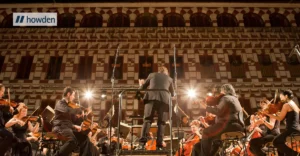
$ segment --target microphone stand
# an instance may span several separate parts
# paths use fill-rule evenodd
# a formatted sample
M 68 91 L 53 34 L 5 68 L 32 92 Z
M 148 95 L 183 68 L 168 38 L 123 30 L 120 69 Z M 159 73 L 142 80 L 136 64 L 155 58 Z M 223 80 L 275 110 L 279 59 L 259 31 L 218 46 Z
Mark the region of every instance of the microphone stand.
M 113 154 L 111 150 L 112 146 L 111 145 L 111 138 L 112 128 L 111 121 L 114 114 L 114 94 L 115 78 L 115 70 L 117 62 L 117 61 L 119 54 L 119 45 L 118 47 L 115 55 L 114 64 L 114 65 L 111 78 L 111 83 L 112 83 L 111 87 L 112 93 L 111 102 L 112 106 L 111 108 L 111 112 L 110 112 L 111 114 L 109 118 L 109 133 L 110 131 L 108 138 L 109 136 L 109 153 L 112 154 Z M 117 146 L 119 146 L 118 144 Z
M 176 61 L 176 46 L 174 43 L 174 62 L 173 60 L 174 68 L 174 82 L 175 90 L 174 88 L 176 102 L 175 107 L 177 114 L 177 119 L 179 116 L 179 121 L 177 121 L 177 130 L 178 140 L 179 138 L 179 130 L 180 130 L 179 126 L 181 119 L 181 115 L 178 115 L 179 111 L 179 108 L 177 94 L 177 76 Z M 180 140 L 178 143 L 178 147 L 180 148 Z M 180 153 L 180 149 L 178 152 L 179 156 L 181 155 Z M 173 141 L 171 136 L 171 142 Z M 171 135 L 172 137 L 172 132 Z

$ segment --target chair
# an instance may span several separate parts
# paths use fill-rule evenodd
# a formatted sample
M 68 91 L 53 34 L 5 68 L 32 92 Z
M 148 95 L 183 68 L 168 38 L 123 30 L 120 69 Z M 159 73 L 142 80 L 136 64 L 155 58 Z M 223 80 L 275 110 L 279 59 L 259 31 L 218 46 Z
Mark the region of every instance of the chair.
M 231 152 L 233 150 L 228 150 L 229 147 L 233 147 L 233 149 L 236 147 L 240 147 L 238 148 L 243 149 L 243 147 L 240 143 L 240 140 L 245 137 L 245 134 L 243 132 L 237 131 L 235 132 L 226 132 L 221 135 L 221 139 L 219 140 L 223 143 L 221 143 L 221 147 L 219 149 L 219 154 L 224 156 L 228 154 L 227 153 Z M 239 151 L 242 152 L 242 150 Z M 240 154 L 239 152 L 238 154 Z
M 42 138 L 39 139 L 41 139 L 40 142 L 39 149 L 36 153 L 35 155 L 37 155 L 39 152 L 39 155 L 41 155 L 45 154 L 50 156 L 55 154 L 56 152 L 62 144 L 61 140 L 63 140 L 63 138 L 59 137 L 60 136 L 55 133 L 51 132 L 46 132 Z M 43 152 L 44 148 L 47 149 L 46 153 Z
M 300 134 L 298 133 L 294 133 L 292 134 L 286 138 L 286 143 L 288 147 L 299 153 L 300 153 Z
M 274 141 L 270 142 L 269 142 L 265 144 L 266 149 L 267 147 L 266 155 L 269 156 L 278 156 L 277 148 L 275 146 L 274 148 L 273 142 Z

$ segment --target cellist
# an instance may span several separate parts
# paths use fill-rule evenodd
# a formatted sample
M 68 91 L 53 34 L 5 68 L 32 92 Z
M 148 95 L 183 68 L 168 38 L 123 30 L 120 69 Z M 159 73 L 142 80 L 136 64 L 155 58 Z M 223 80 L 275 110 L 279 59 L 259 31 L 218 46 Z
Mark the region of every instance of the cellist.
M 280 134 L 280 122 L 276 120 L 269 117 L 262 117 L 261 115 L 257 115 L 253 118 L 257 118 L 256 119 L 250 126 L 249 130 L 258 132 L 260 135 L 260 137 L 254 138 L 250 140 L 250 152 L 257 156 L 263 156 L 267 155 L 262 151 L 263 146 L 267 143 L 272 141 L 276 136 Z M 266 105 L 271 102 L 268 101 L 266 100 L 260 103 L 261 108 L 263 108 L 263 109 L 268 106 Z M 250 153 L 247 154 L 250 155 Z
M 192 133 L 192 135 L 185 140 L 185 139 L 182 140 L 181 147 L 176 153 L 176 156 L 189 156 L 191 153 L 194 145 L 200 141 L 202 137 L 202 135 L 200 133 L 200 122 L 197 120 L 193 120 L 190 124 L 191 129 Z

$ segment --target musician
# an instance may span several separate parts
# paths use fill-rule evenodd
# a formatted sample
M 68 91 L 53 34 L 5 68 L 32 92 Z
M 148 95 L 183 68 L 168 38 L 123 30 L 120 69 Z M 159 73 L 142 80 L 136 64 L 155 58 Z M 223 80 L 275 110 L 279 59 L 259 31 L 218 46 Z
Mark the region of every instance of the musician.
M 216 106 L 206 106 L 207 113 L 208 112 L 216 115 L 217 120 L 215 124 L 208 127 L 203 130 L 202 138 L 200 143 L 195 144 L 193 150 L 192 155 L 195 156 L 204 155 L 202 156 L 215 155 L 220 145 L 216 141 L 220 139 L 221 134 L 225 132 L 239 131 L 243 132 L 244 131 L 242 118 L 241 120 L 240 117 L 242 114 L 242 108 L 235 92 L 235 90 L 231 84 L 224 84 L 221 88 L 221 93 L 225 95 L 220 99 L 219 104 Z
M 180 145 L 181 143 L 180 149 L 181 147 L 180 152 L 178 151 L 176 152 L 176 156 L 180 156 L 185 155 L 183 156 L 188 156 L 190 155 L 192 151 L 193 145 L 197 143 L 201 140 L 202 136 L 200 133 L 200 122 L 196 120 L 193 120 L 190 124 L 191 129 L 192 133 L 186 140 L 184 139 L 181 140 Z
M 111 131 L 111 135 L 110 134 L 110 128 L 107 128 L 106 130 L 106 134 L 108 134 L 104 137 L 100 138 L 98 143 L 98 147 L 100 147 L 100 155 L 102 156 L 106 156 L 110 154 L 114 153 L 114 152 L 117 148 L 117 137 L 115 135 L 115 128 L 112 128 Z M 120 143 L 122 144 L 123 139 L 120 138 Z M 111 137 L 110 139 L 108 136 L 111 136 Z M 110 144 L 111 142 L 111 146 Z
M 146 148 L 144 148 L 146 141 L 147 143 L 147 135 L 151 126 L 151 124 L 153 121 L 154 111 L 157 111 L 158 115 L 158 119 L 157 123 L 158 127 L 157 134 L 157 142 L 156 146 L 157 146 L 156 150 L 162 150 L 163 144 L 163 140 L 166 122 L 168 120 L 169 102 L 170 98 L 170 94 L 164 91 L 147 91 L 144 98 L 145 107 L 144 110 L 144 122 L 141 134 L 141 137 L 139 141 L 139 147 L 137 147 L 137 150 L 141 150 Z M 169 74 L 167 68 L 163 66 L 159 66 L 158 73 L 151 73 L 145 81 L 139 80 L 140 88 L 141 89 L 145 89 L 149 86 L 149 89 L 163 89 L 168 90 L 170 91 L 172 96 L 174 96 L 173 80 L 169 76 Z
M 262 117 L 261 115 L 257 114 L 255 115 L 251 115 L 251 124 L 249 127 L 249 131 L 253 132 L 254 131 L 258 132 L 261 137 L 251 139 L 249 145 L 250 143 L 250 151 L 255 155 L 259 156 L 263 156 L 267 155 L 262 151 L 263 146 L 267 143 L 272 141 L 276 136 L 280 134 L 280 122 L 277 120 L 273 119 L 269 117 Z M 263 109 L 267 107 L 267 103 L 269 103 L 269 101 L 265 99 L 263 99 L 263 100 L 260 104 L 261 108 L 263 108 Z
M 147 144 L 146 142 L 146 146 L 145 144 L 147 150 L 156 150 L 156 146 L 155 148 L 156 144 L 156 139 L 153 134 L 152 132 L 149 132 Z M 166 144 L 163 140 L 162 146 L 165 147 L 166 147 Z
M 76 115 L 77 110 L 70 107 L 68 105 L 69 102 L 72 102 L 75 96 L 75 91 L 74 89 L 70 87 L 66 87 L 63 91 L 63 99 L 57 102 L 54 111 L 55 109 L 55 115 L 53 121 L 53 132 L 59 134 L 64 142 L 64 143 L 57 152 L 56 155 L 59 156 L 65 156 L 71 154 L 73 150 L 77 147 L 79 143 L 76 138 L 73 132 L 74 131 L 80 132 L 81 131 L 81 127 L 72 123 L 72 117 L 75 113 Z
M 20 112 L 20 109 L 25 105 L 23 104 L 19 104 L 19 105 L 15 110 L 13 107 L 9 106 L 0 105 L 0 148 L 0 156 L 4 156 L 5 153 L 9 150 L 12 145 L 13 139 L 13 134 L 6 129 L 5 126 L 6 122 L 12 118 L 14 114 L 15 115 L 19 113 L 17 112 Z M 0 84 L 0 98 L 1 100 L 4 95 L 5 91 L 5 86 L 2 84 Z
M 23 121 L 23 118 L 27 116 L 27 108 L 28 107 L 24 106 L 20 109 L 20 112 L 7 122 L 5 126 L 7 128 L 12 127 L 13 133 L 15 137 L 16 141 L 12 149 L 12 155 L 15 156 L 20 156 L 18 155 L 27 156 L 32 156 L 32 148 L 30 143 L 27 139 L 27 130 L 28 130 L 33 133 L 36 132 L 38 132 L 39 127 L 39 123 L 35 123 L 37 124 L 33 127 L 32 123 L 31 122 L 27 120 Z
M 81 131 L 79 132 L 73 132 L 78 142 L 80 143 L 79 148 L 79 155 L 86 156 L 99 156 L 98 150 L 91 141 L 89 136 L 91 132 L 91 128 L 92 129 L 98 126 L 98 124 L 96 123 L 90 123 L 92 124 L 91 127 L 88 127 L 82 126 L 83 121 L 91 119 L 91 114 L 89 108 L 83 108 L 87 111 L 83 111 L 79 109 L 76 114 L 73 118 L 73 124 L 80 126 L 81 126 Z
M 183 116 L 181 119 L 181 127 L 189 127 L 189 121 L 187 116 Z
M 286 119 L 286 131 L 285 131 L 277 136 L 273 141 L 273 145 L 277 148 L 278 152 L 283 153 L 286 155 L 291 156 L 295 156 L 298 154 L 297 153 L 286 145 L 286 137 L 292 134 L 293 133 L 300 133 L 299 118 L 299 109 L 295 102 L 292 100 L 294 96 L 292 91 L 290 90 L 285 90 L 280 93 L 280 100 L 284 102 L 285 102 L 278 116 L 276 116 L 272 114 L 267 114 L 270 118 L 275 119 L 281 121 L 285 119 Z

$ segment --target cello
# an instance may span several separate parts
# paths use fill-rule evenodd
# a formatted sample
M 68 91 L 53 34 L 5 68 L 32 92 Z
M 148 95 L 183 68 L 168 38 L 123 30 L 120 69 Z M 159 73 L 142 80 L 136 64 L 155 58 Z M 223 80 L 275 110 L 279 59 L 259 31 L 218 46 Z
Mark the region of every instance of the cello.
M 146 146 L 145 145 L 146 150 L 156 150 L 156 139 L 154 139 L 153 134 L 152 132 L 149 132 L 149 136 L 151 139 L 147 141 Z
M 191 154 L 193 146 L 200 141 L 200 136 L 196 135 L 198 134 L 193 134 L 188 140 L 184 142 L 183 148 L 181 148 L 176 152 L 175 156 L 188 156 Z M 180 152 L 180 155 L 179 154 Z
M 181 148 L 177 151 L 175 155 L 178 156 L 189 156 L 191 153 L 194 145 L 200 141 L 201 139 L 201 135 L 199 134 L 200 126 L 200 121 L 196 120 L 193 120 L 190 125 L 191 127 L 192 132 L 193 134 L 184 142 L 183 143 Z

